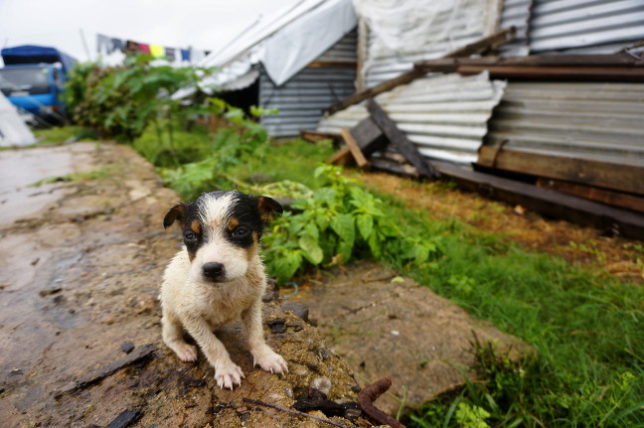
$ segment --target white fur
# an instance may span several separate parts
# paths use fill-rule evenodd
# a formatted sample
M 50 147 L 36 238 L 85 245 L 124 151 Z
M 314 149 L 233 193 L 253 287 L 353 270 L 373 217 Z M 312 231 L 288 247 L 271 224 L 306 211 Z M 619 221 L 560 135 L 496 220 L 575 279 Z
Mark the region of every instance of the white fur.
M 197 252 L 191 263 L 185 247 L 175 255 L 165 270 L 160 296 L 162 308 L 162 332 L 164 341 L 182 361 L 197 361 L 197 352 L 195 347 L 186 343 L 183 337 L 184 330 L 194 338 L 215 370 L 215 378 L 219 387 L 232 389 L 235 385 L 239 385 L 244 375 L 240 367 L 233 363 L 224 346 L 213 333 L 213 329 L 228 322 L 241 318 L 247 338 L 247 343 L 255 364 L 272 373 L 283 373 L 288 371 L 286 361 L 265 343 L 261 315 L 261 298 L 267 285 L 262 261 L 256 252 L 249 255 L 248 251 L 232 244 L 225 239 L 223 233 L 228 210 L 234 201 L 230 195 L 218 198 L 209 196 L 203 201 L 202 220 L 207 241 Z M 214 283 L 202 277 L 202 265 L 208 262 L 218 262 L 224 264 L 225 282 Z

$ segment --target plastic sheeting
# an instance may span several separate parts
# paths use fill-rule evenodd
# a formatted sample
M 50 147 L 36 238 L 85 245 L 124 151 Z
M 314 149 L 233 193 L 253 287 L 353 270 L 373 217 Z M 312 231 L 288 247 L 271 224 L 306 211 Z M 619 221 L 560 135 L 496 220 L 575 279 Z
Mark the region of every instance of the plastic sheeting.
M 4 95 L 0 91 L 0 146 L 28 145 L 36 142 L 35 138 L 18 114 L 14 106 L 6 99 Z
M 356 26 L 357 20 L 351 4 L 351 0 L 302 0 L 278 15 L 259 20 L 243 31 L 235 41 L 225 48 L 206 56 L 199 65 L 209 67 L 219 67 L 222 71 L 204 81 L 204 85 L 220 85 L 235 79 L 248 72 L 253 64 L 261 62 L 275 84 L 281 85 L 338 41 L 347 33 Z
M 353 0 L 359 17 L 366 20 L 369 31 L 367 55 L 363 70 L 366 83 L 370 87 L 410 70 L 415 61 L 437 58 L 494 32 L 499 18 L 500 0 L 409 0 L 402 2 L 395 0 Z
M 351 1 L 341 0 L 333 0 L 325 3 L 314 11 L 291 23 L 265 42 L 264 55 L 262 62 L 266 71 L 276 85 L 281 85 L 296 73 L 318 57 L 356 26 L 357 20 Z

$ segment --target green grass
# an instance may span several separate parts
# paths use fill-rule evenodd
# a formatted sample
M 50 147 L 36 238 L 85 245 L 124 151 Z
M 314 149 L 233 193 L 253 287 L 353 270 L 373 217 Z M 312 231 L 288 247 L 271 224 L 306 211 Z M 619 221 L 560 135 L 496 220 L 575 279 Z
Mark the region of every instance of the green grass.
M 34 135 L 38 140 L 38 145 L 55 145 L 64 143 L 71 140 L 79 141 L 84 140 L 92 140 L 96 138 L 96 134 L 91 131 L 79 126 L 62 126 L 36 130 L 33 131 Z
M 537 350 L 536 359 L 513 363 L 481 347 L 479 357 L 480 369 L 489 381 L 484 384 L 468 384 L 463 390 L 440 398 L 407 416 L 406 423 L 412 426 L 644 426 L 642 415 L 644 375 L 642 368 L 644 338 L 642 325 L 644 293 L 639 285 L 593 275 L 592 271 L 569 265 L 564 260 L 524 250 L 503 237 L 479 232 L 457 221 L 435 221 L 429 213 L 412 211 L 393 198 L 379 194 L 386 202 L 387 215 L 400 220 L 401 227 L 411 236 L 439 236 L 443 253 L 442 258 L 412 270 L 389 259 L 390 264 L 436 292 L 460 305 L 475 317 L 492 322 L 500 329 L 520 337 Z M 225 173 L 238 180 L 248 180 L 261 173 L 266 180 L 295 180 L 314 188 L 319 185 L 312 177 L 313 169 L 331 153 L 330 145 L 312 145 L 297 139 L 288 143 L 264 145 L 252 152 L 239 155 L 238 163 L 228 161 Z M 190 133 L 175 132 L 174 145 L 159 144 L 154 134 L 146 133 L 132 145 L 156 165 L 172 169 L 181 163 L 214 159 L 215 164 L 197 163 L 194 170 L 207 169 L 225 159 L 218 145 L 203 131 L 198 130 Z M 207 178 L 206 185 L 212 187 L 222 183 L 214 178 Z M 196 189 L 184 188 L 181 193 L 188 198 Z

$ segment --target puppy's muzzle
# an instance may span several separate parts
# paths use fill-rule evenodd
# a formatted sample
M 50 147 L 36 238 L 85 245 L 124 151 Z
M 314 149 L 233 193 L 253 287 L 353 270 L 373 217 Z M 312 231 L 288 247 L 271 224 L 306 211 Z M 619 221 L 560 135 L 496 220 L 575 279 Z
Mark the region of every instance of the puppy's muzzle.
M 205 278 L 214 282 L 219 282 L 225 280 L 225 269 L 222 263 L 213 262 L 209 262 L 204 264 L 202 268 L 203 274 Z

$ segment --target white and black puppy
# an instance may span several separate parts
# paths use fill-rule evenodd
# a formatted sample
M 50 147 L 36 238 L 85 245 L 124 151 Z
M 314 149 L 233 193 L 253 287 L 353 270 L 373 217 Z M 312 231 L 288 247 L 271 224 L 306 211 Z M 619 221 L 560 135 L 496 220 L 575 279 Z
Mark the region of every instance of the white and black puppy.
M 196 361 L 198 350 L 183 339 L 183 331 L 188 332 L 196 341 L 215 370 L 215 378 L 219 387 L 232 389 L 235 385 L 239 385 L 244 375 L 240 367 L 232 362 L 224 346 L 213 333 L 213 329 L 231 321 L 241 318 L 254 364 L 271 373 L 282 373 L 288 370 L 286 361 L 265 343 L 262 324 L 261 299 L 266 287 L 264 267 L 258 252 L 258 245 L 264 226 L 275 212 L 282 213 L 282 207 L 270 197 L 248 195 L 235 191 L 219 191 L 202 194 L 195 202 L 187 204 L 181 203 L 171 208 L 163 220 L 165 229 L 178 220 L 183 230 L 184 246 L 171 261 L 165 271 L 160 296 L 162 307 L 162 333 L 164 342 L 173 350 L 182 361 Z

